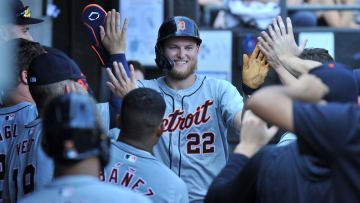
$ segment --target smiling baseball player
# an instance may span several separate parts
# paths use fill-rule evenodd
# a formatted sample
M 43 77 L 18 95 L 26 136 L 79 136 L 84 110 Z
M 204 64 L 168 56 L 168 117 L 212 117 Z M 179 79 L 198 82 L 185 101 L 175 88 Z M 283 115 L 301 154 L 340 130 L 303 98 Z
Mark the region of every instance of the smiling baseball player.
M 236 130 L 240 129 L 241 112 L 243 105 L 242 98 L 236 88 L 229 82 L 195 74 L 201 41 L 197 25 L 188 17 L 177 16 L 165 21 L 159 29 L 157 43 L 155 48 L 156 54 L 156 62 L 159 68 L 166 72 L 166 76 L 151 80 L 143 80 L 136 83 L 133 74 L 133 68 L 130 69 L 131 75 L 129 80 L 121 64 L 113 63 L 115 76 L 110 69 L 106 69 L 110 79 L 108 85 L 112 92 L 121 98 L 130 90 L 139 87 L 147 87 L 157 90 L 163 97 L 166 103 L 166 109 L 163 122 L 164 132 L 153 151 L 154 155 L 172 170 L 176 174 L 184 180 L 188 187 L 190 202 L 202 202 L 209 186 L 213 179 L 225 165 L 228 159 L 229 151 L 227 140 L 227 129 L 234 126 Z

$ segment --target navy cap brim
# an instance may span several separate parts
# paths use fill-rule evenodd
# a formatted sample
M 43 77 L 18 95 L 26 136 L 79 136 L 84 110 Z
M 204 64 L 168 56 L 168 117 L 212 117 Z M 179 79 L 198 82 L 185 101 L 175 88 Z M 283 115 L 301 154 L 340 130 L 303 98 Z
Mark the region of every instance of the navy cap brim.
M 43 20 L 42 19 L 32 18 L 25 18 L 19 17 L 17 18 L 16 19 L 16 24 L 19 25 L 35 24 L 37 24 L 43 22 Z

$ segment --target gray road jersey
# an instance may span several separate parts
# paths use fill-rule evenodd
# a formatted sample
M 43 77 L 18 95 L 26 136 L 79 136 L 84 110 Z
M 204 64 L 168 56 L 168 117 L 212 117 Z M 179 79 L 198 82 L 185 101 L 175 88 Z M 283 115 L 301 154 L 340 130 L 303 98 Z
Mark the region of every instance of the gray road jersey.
M 152 200 L 157 203 L 185 203 L 189 202 L 186 184 L 162 163 L 149 153 L 126 144 L 122 142 L 117 142 L 113 141 L 111 145 L 110 154 L 111 158 L 109 163 L 105 169 L 101 179 L 113 184 L 126 188 L 149 197 Z
M 49 158 L 41 148 L 41 132 L 42 130 L 41 119 L 37 119 L 22 128 L 19 128 L 19 134 L 22 136 L 17 136 L 9 152 L 9 159 L 7 163 L 10 168 L 6 174 L 6 183 L 4 191 L 4 198 L 9 199 L 13 202 L 31 193 L 41 187 L 51 182 L 54 170 L 54 165 L 52 159 Z
M 236 88 L 230 83 L 226 81 L 197 75 L 196 81 L 190 88 L 176 91 L 167 86 L 163 77 L 156 79 L 139 81 L 137 86 L 151 88 L 157 90 L 163 97 L 166 103 L 166 109 L 164 120 L 165 131 L 158 143 L 154 148 L 154 155 L 185 181 L 188 187 L 190 202 L 203 200 L 209 186 L 214 178 L 226 164 L 229 153 L 229 149 L 227 139 L 227 127 L 234 127 L 234 120 L 235 114 L 241 110 L 243 106 L 243 100 Z
M 31 121 L 35 120 L 37 116 L 37 111 L 35 105 L 28 102 L 23 102 L 10 107 L 0 108 L 0 203 L 2 203 L 3 189 L 4 181 L 6 170 L 5 164 L 8 156 L 8 148 L 19 134 L 19 127 L 23 126 Z
M 72 176 L 67 176 L 58 178 L 48 185 L 25 198 L 20 200 L 19 203 L 41 202 L 46 203 L 65 203 L 69 202 L 94 203 L 98 203 L 102 202 L 107 203 L 150 203 L 150 200 L 140 195 L 130 191 L 124 190 L 118 187 L 113 186 L 113 185 L 100 182 L 99 180 L 93 177 L 89 176 L 74 175 Z

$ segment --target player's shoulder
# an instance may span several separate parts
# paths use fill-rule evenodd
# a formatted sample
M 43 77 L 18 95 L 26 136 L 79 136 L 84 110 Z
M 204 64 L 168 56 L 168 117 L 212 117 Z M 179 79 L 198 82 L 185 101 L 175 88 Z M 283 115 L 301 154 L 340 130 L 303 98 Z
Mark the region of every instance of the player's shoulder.
M 3 115 L 15 113 L 26 110 L 27 111 L 36 111 L 36 106 L 33 104 L 29 102 L 22 102 L 15 105 L 7 107 L 0 108 L 0 116 Z
M 222 79 L 215 78 L 210 76 L 198 75 L 197 74 L 198 79 L 202 81 L 207 84 L 212 85 L 232 85 L 229 81 Z
M 160 77 L 158 78 L 146 80 L 139 80 L 137 81 L 138 87 L 154 88 L 159 86 L 160 85 L 161 85 L 164 80 L 164 77 Z

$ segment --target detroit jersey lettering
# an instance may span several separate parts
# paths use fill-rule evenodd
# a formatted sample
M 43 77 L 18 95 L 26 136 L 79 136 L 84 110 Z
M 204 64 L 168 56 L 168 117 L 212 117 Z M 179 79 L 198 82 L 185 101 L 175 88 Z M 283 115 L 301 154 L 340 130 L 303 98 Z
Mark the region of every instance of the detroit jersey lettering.
M 183 180 L 178 177 L 162 163 L 159 161 L 152 155 L 148 152 L 139 149 L 119 141 L 114 141 L 111 143 L 110 154 L 110 161 L 100 178 L 104 181 L 126 188 L 148 197 L 156 203 L 185 203 L 189 202 L 187 188 Z
M 163 122 L 165 130 L 158 143 L 154 148 L 154 155 L 180 177 L 188 186 L 190 202 L 203 201 L 208 188 L 212 181 L 225 165 L 229 155 L 229 149 L 227 139 L 227 127 L 234 127 L 234 116 L 242 109 L 243 105 L 242 98 L 236 88 L 230 83 L 224 80 L 220 80 L 204 76 L 196 75 L 196 79 L 194 83 L 190 88 L 181 90 L 174 90 L 168 87 L 163 76 L 157 79 L 138 81 L 138 86 L 150 88 L 157 90 L 163 97 L 166 103 L 166 110 Z
M 54 167 L 52 159 L 49 158 L 41 148 L 41 134 L 42 130 L 41 123 L 41 119 L 37 119 L 22 128 L 19 128 L 19 133 L 22 135 L 17 137 L 10 149 L 8 162 L 9 169 L 6 174 L 6 179 L 4 191 L 4 199 L 8 199 L 12 202 L 15 202 L 19 199 L 30 194 L 39 188 L 50 183 L 53 177 Z
M 28 102 L 23 102 L 10 107 L 0 108 L 0 203 L 4 202 L 3 201 L 3 188 L 5 175 L 7 167 L 5 166 L 6 161 L 8 157 L 8 153 L 9 147 L 15 139 L 15 138 L 19 136 L 19 127 L 23 126 L 36 119 L 37 113 L 36 106 Z

